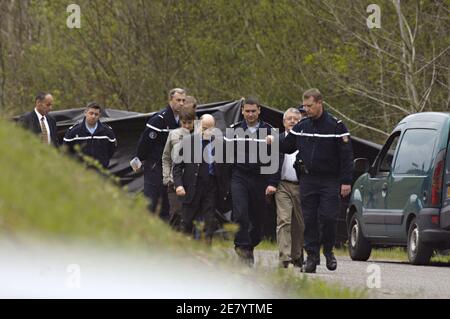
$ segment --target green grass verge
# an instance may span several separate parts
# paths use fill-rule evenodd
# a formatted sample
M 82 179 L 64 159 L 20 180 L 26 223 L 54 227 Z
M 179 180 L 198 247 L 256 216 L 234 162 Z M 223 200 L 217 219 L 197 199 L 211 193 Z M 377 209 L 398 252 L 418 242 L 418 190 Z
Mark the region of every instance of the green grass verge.
M 408 262 L 408 258 L 407 253 L 405 247 L 394 247 L 390 248 L 374 248 L 371 253 L 370 260 L 394 260 L 399 261 Z M 431 264 L 450 264 L 450 255 L 444 255 L 439 252 L 435 252 L 435 253 L 431 259 Z M 271 250 L 278 250 L 277 243 L 269 240 L 263 240 L 259 246 L 258 244 L 258 249 Z M 344 256 L 348 257 L 349 255 L 347 247 L 343 247 L 334 250 L 336 256 Z
M 66 156 L 54 148 L 41 144 L 35 136 L 17 127 L 12 123 L 0 119 L 0 165 L 2 169 L 0 176 L 0 234 L 9 238 L 16 238 L 24 234 L 34 239 L 52 240 L 60 243 L 69 242 L 77 239 L 97 245 L 118 245 L 132 249 L 143 249 L 147 251 L 152 248 L 205 261 L 215 267 L 223 263 L 230 265 L 229 269 L 246 272 L 251 271 L 256 280 L 269 280 L 268 285 L 281 292 L 279 297 L 330 298 L 357 298 L 364 295 L 359 291 L 354 291 L 334 285 L 329 285 L 324 282 L 307 280 L 290 271 L 280 272 L 277 268 L 271 269 L 253 270 L 233 266 L 234 255 L 230 258 L 229 251 L 232 245 L 218 242 L 212 249 L 203 244 L 174 231 L 158 218 L 149 214 L 146 208 L 147 202 L 142 196 L 131 195 L 105 178 L 87 169 L 80 163 Z M 272 244 L 262 243 L 261 248 Z

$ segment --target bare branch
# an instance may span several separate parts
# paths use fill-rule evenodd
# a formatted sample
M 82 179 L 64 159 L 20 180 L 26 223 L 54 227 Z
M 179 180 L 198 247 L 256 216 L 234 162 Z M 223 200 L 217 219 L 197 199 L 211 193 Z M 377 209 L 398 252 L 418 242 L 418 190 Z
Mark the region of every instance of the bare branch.
M 433 64 L 433 70 L 431 82 L 429 86 L 422 97 L 421 102 L 421 106 L 420 111 L 421 113 L 424 109 L 429 99 L 431 92 L 436 76 L 436 67 L 434 63 Z M 433 53 L 434 51 L 434 42 L 433 44 Z
M 406 114 L 410 114 L 412 112 L 410 112 L 404 108 L 398 105 L 387 102 L 373 96 L 362 90 L 351 87 L 342 87 L 346 90 L 368 98 L 377 102 L 390 106 L 399 110 Z
M 450 49 L 450 45 L 448 46 L 436 56 L 430 61 L 428 62 L 418 70 L 414 73 L 418 73 L 420 72 L 429 65 L 429 64 L 434 63 L 435 59 L 436 60 L 449 49 Z
M 373 131 L 381 134 L 385 136 L 389 136 L 389 134 L 377 128 L 358 122 L 350 118 L 338 110 L 328 103 L 324 101 L 323 103 L 328 107 L 330 108 L 339 115 L 355 125 L 360 126 Z

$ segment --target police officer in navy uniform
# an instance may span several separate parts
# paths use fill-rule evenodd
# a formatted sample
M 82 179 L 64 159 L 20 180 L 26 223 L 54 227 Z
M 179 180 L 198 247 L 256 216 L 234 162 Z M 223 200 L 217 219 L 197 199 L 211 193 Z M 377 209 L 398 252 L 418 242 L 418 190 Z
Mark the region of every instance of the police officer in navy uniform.
M 84 120 L 74 125 L 66 132 L 63 140 L 64 144 L 68 146 L 71 152 L 75 152 L 74 147 L 79 144 L 80 150 L 83 154 L 99 161 L 104 168 L 108 168 L 109 162 L 115 151 L 117 146 L 117 141 L 114 133 L 112 129 L 109 125 L 103 123 L 99 120 L 102 110 L 101 106 L 96 102 L 89 102 L 86 108 Z
M 297 123 L 284 140 L 280 142 L 280 150 L 284 153 L 292 153 L 299 149 L 297 160 L 300 165 L 301 176 L 300 183 L 301 205 L 305 222 L 304 247 L 308 255 L 304 271 L 310 273 L 315 272 L 320 254 L 320 246 L 323 245 L 323 252 L 326 258 L 326 265 L 329 270 L 335 270 L 338 265 L 333 253 L 337 228 L 337 219 L 340 209 L 340 196 L 345 197 L 350 194 L 353 175 L 353 153 L 348 130 L 342 121 L 332 116 L 325 111 L 322 104 L 323 98 L 319 90 L 314 88 L 306 91 L 303 95 L 303 106 L 309 116 Z
M 179 127 L 179 117 L 178 115 L 186 100 L 186 94 L 185 89 L 175 88 L 169 91 L 169 105 L 165 108 L 150 118 L 146 124 L 146 128 L 139 140 L 137 150 L 137 156 L 140 161 L 144 161 L 144 195 L 150 199 L 150 211 L 154 213 L 160 204 L 160 217 L 167 220 L 169 216 L 169 204 L 166 186 L 163 185 L 162 174 L 162 155 L 168 135 L 170 131 Z
M 266 215 L 266 197 L 275 193 L 279 180 L 275 177 L 277 169 L 274 174 L 261 174 L 261 167 L 267 165 L 261 162 L 259 155 L 259 147 L 269 148 L 265 141 L 265 137 L 270 134 L 271 126 L 258 118 L 261 112 L 260 105 L 256 98 L 249 97 L 243 101 L 242 110 L 244 120 L 236 123 L 231 126 L 234 130 L 238 129 L 242 132 L 248 133 L 248 135 L 236 133 L 231 136 L 224 137 L 228 148 L 231 142 L 234 148 L 235 148 L 231 175 L 231 191 L 233 220 L 239 225 L 239 229 L 235 236 L 234 244 L 237 255 L 246 263 L 251 267 L 254 262 L 254 257 L 253 250 L 260 243 L 263 222 Z M 245 145 L 245 154 L 239 153 L 243 149 L 237 144 L 242 143 Z M 241 162 L 237 159 L 241 156 Z

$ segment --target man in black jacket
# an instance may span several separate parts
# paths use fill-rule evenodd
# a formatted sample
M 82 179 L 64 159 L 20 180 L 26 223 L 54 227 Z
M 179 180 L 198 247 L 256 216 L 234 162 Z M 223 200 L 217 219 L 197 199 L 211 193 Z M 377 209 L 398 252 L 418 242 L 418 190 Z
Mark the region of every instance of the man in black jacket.
M 212 236 L 216 226 L 215 210 L 219 192 L 219 187 L 223 186 L 224 165 L 223 161 L 215 161 L 215 149 L 211 140 L 211 134 L 215 126 L 215 121 L 212 115 L 206 114 L 201 117 L 201 134 L 194 134 L 185 137 L 182 143 L 182 156 L 179 162 L 174 164 L 173 171 L 173 177 L 177 195 L 183 199 L 181 229 L 187 233 L 192 233 L 193 229 L 193 221 L 198 217 L 203 217 L 205 222 L 205 233 L 207 242 L 211 242 Z
M 262 224 L 267 212 L 266 198 L 275 193 L 279 182 L 276 178 L 278 167 L 278 154 L 272 159 L 270 148 L 266 145 L 264 137 L 271 133 L 272 127 L 260 119 L 261 108 L 257 98 L 249 97 L 242 101 L 241 110 L 244 120 L 231 125 L 231 130 L 227 130 L 227 135 L 224 139 L 227 143 L 227 148 L 234 147 L 233 158 L 227 157 L 227 162 L 232 161 L 231 190 L 233 220 L 240 226 L 234 240 L 235 250 L 240 259 L 251 267 L 254 263 L 253 249 L 261 242 Z M 270 167 L 274 168 L 274 172 L 270 173 Z M 267 162 L 263 155 L 268 155 Z
M 95 102 L 89 102 L 86 108 L 84 120 L 76 124 L 69 128 L 64 137 L 64 144 L 68 145 L 70 151 L 74 153 L 74 149 L 76 145 L 79 145 L 81 153 L 99 161 L 104 168 L 107 168 L 110 160 L 114 153 L 117 146 L 117 141 L 114 133 L 111 127 L 99 121 L 102 110 L 100 105 Z
M 169 220 L 169 202 L 167 192 L 167 187 L 163 184 L 162 169 L 162 156 L 169 132 L 179 127 L 179 112 L 184 105 L 186 100 L 186 93 L 185 89 L 175 88 L 169 91 L 169 105 L 165 108 L 150 118 L 147 123 L 144 131 L 140 138 L 137 148 L 137 156 L 140 161 L 144 162 L 144 194 L 150 201 L 150 212 L 155 213 L 158 206 L 161 205 L 160 212 L 160 217 L 165 220 Z
M 350 194 L 353 175 L 353 153 L 349 131 L 342 121 L 332 116 L 323 109 L 323 97 L 318 89 L 313 88 L 306 91 L 303 95 L 303 106 L 307 112 L 308 118 L 299 122 L 280 143 L 280 152 L 290 154 L 298 150 L 297 161 L 302 162 L 300 184 L 301 206 L 305 222 L 304 247 L 308 255 L 305 267 L 305 272 L 312 273 L 316 272 L 316 268 L 320 254 L 320 246 L 323 245 L 323 252 L 326 258 L 326 265 L 328 269 L 334 271 L 337 267 L 337 262 L 333 252 L 337 227 L 337 219 L 340 208 L 340 196 L 345 197 Z
M 39 92 L 35 99 L 35 107 L 33 111 L 29 112 L 22 116 L 19 120 L 19 124 L 26 129 L 29 130 L 39 136 L 42 142 L 46 144 L 52 144 L 57 147 L 58 143 L 56 121 L 50 116 L 47 114 L 51 111 L 53 103 L 53 96 L 49 93 L 43 92 Z

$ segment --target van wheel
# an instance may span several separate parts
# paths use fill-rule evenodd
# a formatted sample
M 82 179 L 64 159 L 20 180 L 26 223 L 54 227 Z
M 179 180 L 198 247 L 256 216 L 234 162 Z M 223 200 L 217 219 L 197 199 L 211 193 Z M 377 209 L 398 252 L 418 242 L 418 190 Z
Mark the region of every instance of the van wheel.
M 431 257 L 433 252 L 433 248 L 429 245 L 425 243 L 421 240 L 419 226 L 416 218 L 414 218 L 411 223 L 409 228 L 408 235 L 407 250 L 408 254 L 408 258 L 411 264 L 418 265 L 424 265 L 429 263 Z
M 349 253 L 352 260 L 361 261 L 367 261 L 370 256 L 372 248 L 370 242 L 363 236 L 359 221 L 358 220 L 355 213 L 352 218 L 350 223 L 349 232 Z

